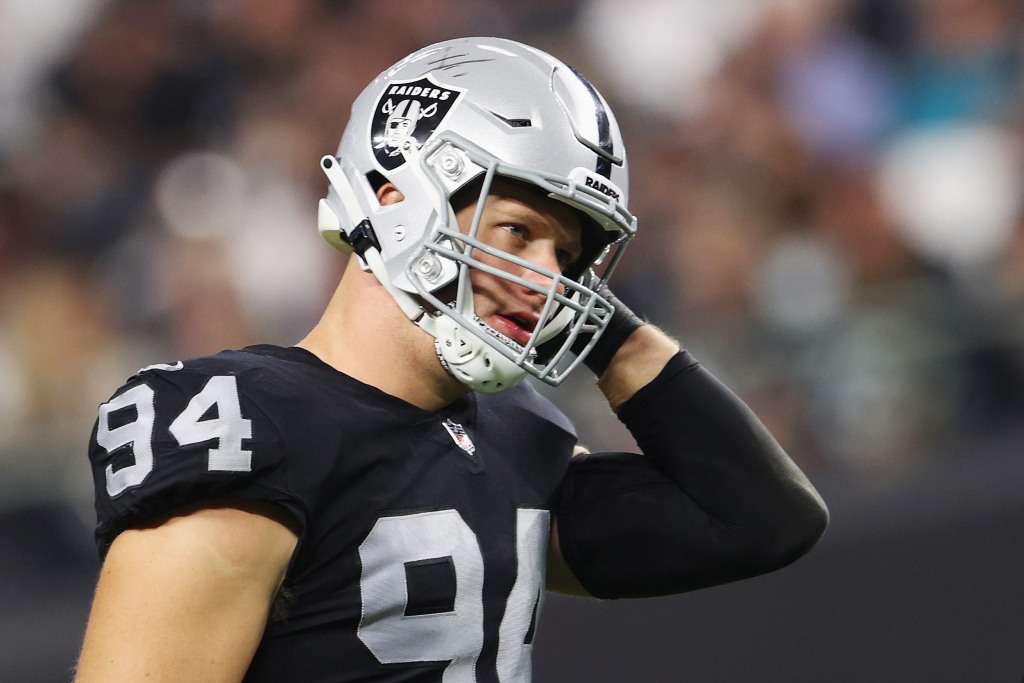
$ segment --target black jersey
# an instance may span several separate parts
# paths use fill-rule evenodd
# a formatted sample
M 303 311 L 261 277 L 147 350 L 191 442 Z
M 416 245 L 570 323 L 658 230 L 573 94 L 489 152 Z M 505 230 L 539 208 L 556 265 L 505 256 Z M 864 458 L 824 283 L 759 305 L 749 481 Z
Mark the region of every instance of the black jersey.
M 576 440 L 572 427 L 562 414 L 526 384 L 496 395 L 469 394 L 438 413 L 427 412 L 336 371 L 303 349 L 259 346 L 143 369 L 102 406 L 89 450 L 96 484 L 97 536 L 102 555 L 121 530 L 189 502 L 225 495 L 267 501 L 287 508 L 300 527 L 299 542 L 284 583 L 291 597 L 285 618 L 269 622 L 246 681 L 528 681 L 534 628 L 540 606 L 551 513 Z

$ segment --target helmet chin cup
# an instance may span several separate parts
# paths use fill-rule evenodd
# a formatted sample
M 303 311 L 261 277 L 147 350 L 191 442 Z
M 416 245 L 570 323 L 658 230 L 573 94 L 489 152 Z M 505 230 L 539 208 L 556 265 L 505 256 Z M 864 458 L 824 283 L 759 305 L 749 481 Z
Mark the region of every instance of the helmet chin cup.
M 434 317 L 435 348 L 442 366 L 452 375 L 475 391 L 483 393 L 496 393 L 513 387 L 521 382 L 527 374 L 525 369 L 500 353 L 476 335 L 466 329 L 460 322 L 445 314 Z

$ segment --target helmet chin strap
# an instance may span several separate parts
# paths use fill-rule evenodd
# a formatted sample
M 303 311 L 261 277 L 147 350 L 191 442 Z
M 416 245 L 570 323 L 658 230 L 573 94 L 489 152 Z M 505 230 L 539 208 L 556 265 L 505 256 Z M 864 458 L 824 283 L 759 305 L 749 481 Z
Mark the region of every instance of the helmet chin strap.
M 321 167 L 340 199 L 351 225 L 355 226 L 347 236 L 355 251 L 388 292 L 396 301 L 406 316 L 415 322 L 424 317 L 425 310 L 413 296 L 399 289 L 391 283 L 369 219 L 360 208 L 357 198 L 347 178 L 333 156 L 327 155 L 321 159 Z M 318 216 L 320 232 L 331 231 L 342 232 L 342 224 L 340 218 L 326 200 L 320 199 Z

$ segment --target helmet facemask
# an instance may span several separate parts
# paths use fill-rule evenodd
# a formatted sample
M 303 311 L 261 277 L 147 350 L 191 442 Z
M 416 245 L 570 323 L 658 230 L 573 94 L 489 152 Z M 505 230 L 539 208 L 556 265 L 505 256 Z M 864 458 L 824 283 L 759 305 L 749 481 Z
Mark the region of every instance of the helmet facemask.
M 604 329 L 612 312 L 611 306 L 593 290 L 611 274 L 633 229 L 633 217 L 603 194 L 571 181 L 502 163 L 468 141 L 446 132 L 424 149 L 420 167 L 437 189 L 447 220 L 439 220 L 407 264 L 406 273 L 420 298 L 430 306 L 432 320 L 420 325 L 433 330 L 441 363 L 454 375 L 478 391 L 491 392 L 509 388 L 528 374 L 550 385 L 558 385 L 579 364 Z M 583 252 L 578 261 L 559 273 L 484 243 L 479 234 L 485 204 L 497 178 L 518 182 L 581 212 Z M 484 323 L 476 311 L 471 280 L 474 269 L 544 296 L 544 305 L 528 342 L 522 345 Z M 456 202 L 445 181 L 452 177 L 453 158 L 459 158 L 454 166 L 475 179 L 461 186 Z M 439 263 L 455 263 L 457 275 L 452 285 L 437 287 L 431 275 L 440 272 Z M 455 204 L 470 204 L 475 199 L 475 213 L 465 232 L 457 222 Z M 613 231 L 605 230 L 592 216 L 599 214 L 604 222 L 617 221 L 622 225 Z M 570 349 L 580 337 L 588 341 L 577 356 L 570 353 Z M 526 270 L 539 274 L 542 285 L 519 274 Z M 512 266 L 508 269 L 491 264 L 496 259 Z M 492 257 L 489 264 L 480 258 L 481 253 Z

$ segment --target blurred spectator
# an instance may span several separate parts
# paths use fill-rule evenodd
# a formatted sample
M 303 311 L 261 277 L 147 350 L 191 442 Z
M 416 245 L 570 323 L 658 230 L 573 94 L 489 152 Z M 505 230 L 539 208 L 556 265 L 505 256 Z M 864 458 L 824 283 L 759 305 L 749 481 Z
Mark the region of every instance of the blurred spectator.
M 901 66 L 903 77 L 898 103 L 902 122 L 910 126 L 938 124 L 965 119 L 1002 121 L 1019 100 L 1021 55 L 1020 50 L 1021 21 L 1019 4 L 1011 0 L 914 0 L 916 30 Z

